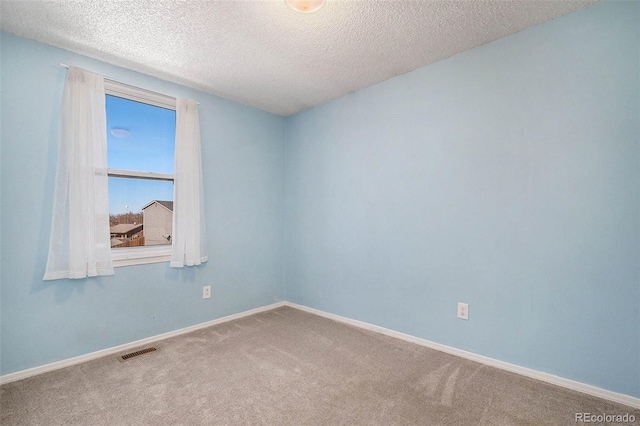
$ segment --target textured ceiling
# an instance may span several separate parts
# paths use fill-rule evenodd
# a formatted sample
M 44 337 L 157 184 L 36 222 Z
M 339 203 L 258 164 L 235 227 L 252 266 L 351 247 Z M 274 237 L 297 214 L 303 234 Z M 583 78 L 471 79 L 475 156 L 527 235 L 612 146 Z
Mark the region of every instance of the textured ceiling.
M 286 116 L 415 69 L 589 5 L 595 1 L 442 1 L 350 1 L 330 0 L 317 12 L 309 14 L 296 13 L 281 0 L 268 1 L 136 0 L 68 1 L 0 0 L 0 28 L 5 31 L 188 86 L 248 105 Z

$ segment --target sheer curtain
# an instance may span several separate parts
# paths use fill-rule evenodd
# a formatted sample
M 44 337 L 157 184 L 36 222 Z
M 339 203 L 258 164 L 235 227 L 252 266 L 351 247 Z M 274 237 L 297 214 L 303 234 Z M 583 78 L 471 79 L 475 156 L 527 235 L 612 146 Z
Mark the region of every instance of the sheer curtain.
M 108 197 L 106 122 L 104 81 L 103 77 L 75 67 L 69 67 L 64 88 L 61 115 L 61 125 L 49 251 L 44 280 L 68 278 L 82 278 L 101 275 L 113 275 L 110 244 Z
M 173 239 L 171 260 L 170 267 L 178 267 L 198 265 L 208 260 L 206 244 L 203 187 L 199 121 L 196 101 L 177 97 L 176 102 L 176 129 L 174 187 Z

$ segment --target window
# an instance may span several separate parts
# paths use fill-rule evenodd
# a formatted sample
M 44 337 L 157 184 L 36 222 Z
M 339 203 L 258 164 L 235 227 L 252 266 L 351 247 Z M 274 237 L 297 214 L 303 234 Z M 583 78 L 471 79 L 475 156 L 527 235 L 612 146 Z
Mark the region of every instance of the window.
M 51 230 L 45 280 L 113 275 L 113 266 L 169 261 L 172 268 L 200 265 L 208 260 L 206 241 L 201 145 L 197 101 L 186 98 L 172 98 L 106 80 L 101 76 L 76 67 L 69 67 L 65 81 L 60 117 L 61 125 Z M 149 238 L 154 244 L 138 243 L 136 247 L 116 247 L 145 236 L 145 208 L 166 209 L 172 217 L 172 227 L 161 228 Z M 150 118 L 143 114 L 133 114 L 135 108 L 148 108 L 158 107 L 155 111 L 165 118 Z M 142 133 L 146 127 L 152 137 L 139 147 L 129 136 Z M 109 225 L 110 203 L 113 223 L 127 225 L 129 229 L 112 229 Z M 116 139 L 128 139 L 129 143 L 118 145 Z M 179 203 L 173 204 L 173 194 L 178 194 Z M 109 179 L 112 179 L 112 191 L 109 195 Z M 108 121 L 105 105 L 109 100 Z M 161 226 L 169 221 L 156 220 Z M 143 226 L 139 226 L 141 211 Z
M 172 98 L 105 79 L 107 135 L 107 153 L 109 184 L 109 213 L 112 255 L 114 267 L 120 266 L 169 261 L 171 251 L 173 215 L 174 160 L 175 154 L 176 100 Z

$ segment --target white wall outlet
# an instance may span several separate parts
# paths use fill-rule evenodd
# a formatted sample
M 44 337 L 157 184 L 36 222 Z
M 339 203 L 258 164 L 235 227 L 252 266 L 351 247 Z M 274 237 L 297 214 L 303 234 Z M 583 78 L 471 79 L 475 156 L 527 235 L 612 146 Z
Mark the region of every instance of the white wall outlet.
M 204 286 L 203 289 L 203 299 L 207 299 L 211 297 L 211 286 Z
M 458 302 L 457 313 L 457 317 L 464 320 L 468 320 L 468 316 L 469 314 L 468 309 L 468 304 L 466 303 Z

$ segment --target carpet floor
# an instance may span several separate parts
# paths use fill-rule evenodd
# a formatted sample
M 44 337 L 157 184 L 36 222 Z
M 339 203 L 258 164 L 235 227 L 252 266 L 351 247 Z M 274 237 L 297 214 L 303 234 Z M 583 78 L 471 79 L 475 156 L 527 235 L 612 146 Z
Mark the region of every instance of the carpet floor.
M 5 425 L 455 425 L 576 425 L 575 413 L 610 414 L 632 414 L 640 422 L 640 411 L 379 334 L 367 331 L 288 307 L 283 307 L 157 342 L 154 353 L 120 363 L 114 355 L 0 386 L 0 424 Z

